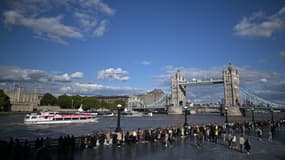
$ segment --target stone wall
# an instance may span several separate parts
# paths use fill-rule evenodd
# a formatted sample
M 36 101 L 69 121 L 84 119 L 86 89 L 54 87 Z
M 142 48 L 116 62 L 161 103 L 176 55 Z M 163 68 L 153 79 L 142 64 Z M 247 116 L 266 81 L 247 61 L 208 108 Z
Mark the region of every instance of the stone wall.
M 32 112 L 35 107 L 31 105 L 17 104 L 13 104 L 11 107 L 11 111 L 14 112 Z
M 61 110 L 60 106 L 37 106 L 36 109 L 38 111 L 50 111 L 57 112 Z

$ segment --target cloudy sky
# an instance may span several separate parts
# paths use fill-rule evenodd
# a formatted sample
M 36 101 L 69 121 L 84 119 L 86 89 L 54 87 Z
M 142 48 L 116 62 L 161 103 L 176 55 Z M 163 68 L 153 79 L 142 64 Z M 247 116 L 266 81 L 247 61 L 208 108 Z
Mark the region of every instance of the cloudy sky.
M 213 1 L 175 0 L 137 0 L 40 0 L 1 0 L 0 5 L 0 88 L 11 87 L 18 85 L 23 85 L 29 89 L 38 86 L 42 93 L 49 92 L 56 94 L 107 95 L 132 95 L 149 91 L 155 88 L 160 88 L 168 92 L 170 91 L 170 76 L 179 68 L 187 79 L 198 79 L 221 78 L 223 69 L 230 62 L 240 71 L 241 87 L 250 90 L 259 96 L 275 102 L 285 103 L 285 1 L 254 0 L 250 1 L 220 0 Z M 187 93 L 190 100 L 197 101 L 218 101 L 223 95 L 222 85 L 216 86 L 205 86 L 189 88 Z

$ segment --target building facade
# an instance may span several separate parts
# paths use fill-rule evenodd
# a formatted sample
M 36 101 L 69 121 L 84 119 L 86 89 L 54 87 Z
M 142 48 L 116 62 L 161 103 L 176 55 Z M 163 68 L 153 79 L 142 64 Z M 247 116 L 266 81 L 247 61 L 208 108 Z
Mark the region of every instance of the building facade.
M 128 99 L 130 97 L 126 96 L 94 96 L 95 99 L 99 101 L 102 101 L 108 104 L 111 104 L 119 100 L 124 101 L 127 105 Z
M 147 108 L 151 105 L 160 100 L 165 94 L 162 90 L 158 89 L 155 89 L 145 94 L 142 94 L 130 97 L 128 100 L 128 109 L 132 110 L 133 109 L 140 109 L 145 107 Z M 160 103 L 156 105 L 159 105 L 166 104 L 166 102 L 164 103 Z
M 11 111 L 31 111 L 39 105 L 40 105 L 40 98 L 39 89 L 37 88 L 35 88 L 33 92 L 30 92 L 26 91 L 24 87 L 17 87 L 19 88 L 12 89 L 8 88 L 4 89 L 4 93 L 8 96 L 9 96 L 11 105 Z

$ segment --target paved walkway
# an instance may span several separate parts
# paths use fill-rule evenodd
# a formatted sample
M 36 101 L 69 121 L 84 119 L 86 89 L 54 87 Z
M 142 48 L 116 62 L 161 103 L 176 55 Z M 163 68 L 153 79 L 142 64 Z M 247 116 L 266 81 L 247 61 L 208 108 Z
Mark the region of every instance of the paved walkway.
M 273 142 L 268 142 L 267 138 L 268 138 L 267 134 L 264 134 L 263 141 L 259 141 L 257 137 L 253 135 L 248 136 L 251 142 L 251 153 L 248 155 L 237 150 L 229 149 L 227 145 L 217 144 L 210 142 L 205 142 L 199 147 L 194 144 L 193 140 L 190 141 L 188 138 L 178 140 L 167 147 L 160 143 L 141 143 L 128 145 L 124 145 L 120 147 L 110 146 L 105 146 L 99 147 L 95 149 L 84 149 L 86 150 L 76 152 L 72 157 L 75 160 L 83 159 L 102 160 L 106 159 L 125 160 L 156 160 L 160 159 L 167 160 L 194 160 L 198 159 L 213 160 L 243 159 L 242 160 L 246 159 L 267 160 L 267 159 L 274 160 L 278 160 L 285 159 L 285 128 L 283 127 L 276 132 L 276 136 L 273 138 Z

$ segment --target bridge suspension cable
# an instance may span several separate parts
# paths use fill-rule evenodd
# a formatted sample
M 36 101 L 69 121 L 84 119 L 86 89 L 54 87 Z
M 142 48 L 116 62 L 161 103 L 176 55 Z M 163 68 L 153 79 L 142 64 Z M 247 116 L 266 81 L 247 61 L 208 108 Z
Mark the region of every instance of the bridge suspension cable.
M 250 102 L 256 102 L 253 104 L 259 104 L 266 105 L 268 107 L 273 107 L 277 108 L 280 107 L 284 108 L 285 106 L 284 104 L 278 104 L 265 99 L 260 97 L 256 95 L 252 92 L 247 89 L 243 88 L 240 88 L 241 94 L 245 95 L 247 99 L 248 97 Z
M 159 99 L 155 101 L 150 104 L 144 104 L 143 101 L 139 100 L 135 101 L 135 104 L 133 108 L 138 109 L 150 109 L 161 108 L 165 108 L 168 102 L 168 100 L 169 96 L 166 94 L 164 94 L 164 95 L 159 98 Z

